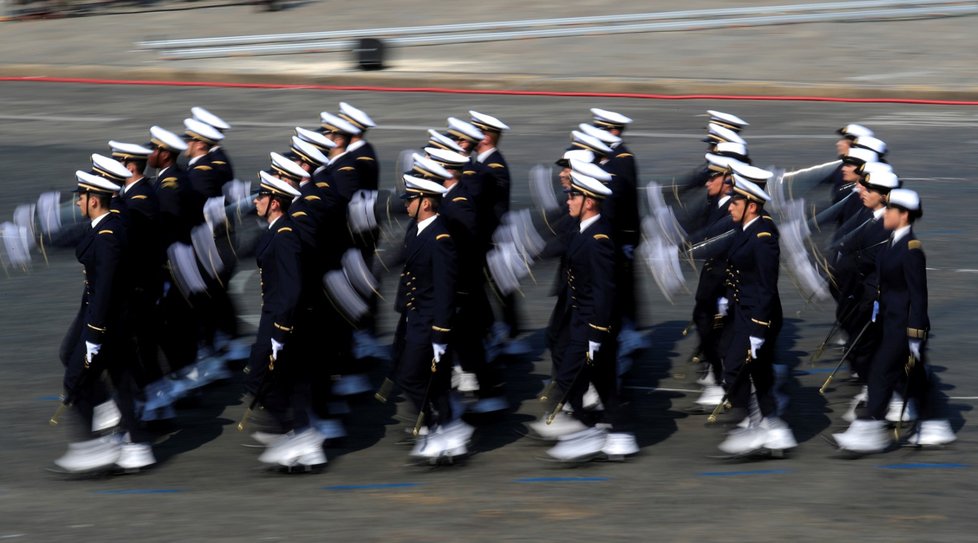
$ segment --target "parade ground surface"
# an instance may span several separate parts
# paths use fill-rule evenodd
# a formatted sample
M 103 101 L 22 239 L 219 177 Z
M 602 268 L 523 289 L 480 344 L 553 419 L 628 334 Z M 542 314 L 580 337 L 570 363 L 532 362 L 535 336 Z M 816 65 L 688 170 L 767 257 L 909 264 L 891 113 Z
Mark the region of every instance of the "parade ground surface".
M 641 453 L 623 463 L 593 463 L 572 469 L 542 460 L 546 445 L 521 436 L 522 424 L 542 414 L 536 397 L 550 371 L 542 334 L 554 300 L 549 296 L 555 263 L 540 262 L 524 285 L 521 312 L 534 354 L 503 360 L 512 413 L 479 423 L 471 457 L 461 465 L 433 468 L 406 465 L 408 448 L 401 444 L 405 424 L 394 417 L 397 407 L 367 398 L 354 405 L 347 438 L 327 449 L 329 468 L 320 474 L 285 475 L 262 470 L 248 436 L 234 428 L 243 411 L 240 381 L 218 384 L 181 408 L 174 433 L 163 435 L 155 448 L 159 463 L 149 473 L 75 481 L 46 471 L 68 442 L 64 429 L 47 425 L 62 388 L 57 346 L 77 309 L 83 286 L 73 250 L 54 247 L 27 272 L 11 269 L 0 280 L 0 377 L 0 539 L 35 541 L 810 541 L 973 541 L 978 526 L 973 507 L 978 485 L 974 406 L 978 404 L 977 336 L 974 315 L 978 300 L 976 148 L 978 109 L 967 106 L 728 101 L 695 101 L 212 88 L 2 82 L 0 217 L 49 190 L 72 190 L 75 169 L 86 169 L 91 152 L 107 152 L 107 140 L 144 142 L 153 123 L 176 131 L 192 105 L 205 106 L 233 124 L 225 144 L 240 179 L 254 179 L 272 150 L 283 151 L 294 126 L 317 127 L 320 113 L 344 99 L 369 112 L 380 126 L 369 134 L 381 158 L 382 188 L 393 188 L 398 152 L 422 146 L 428 128 L 442 128 L 447 115 L 465 117 L 470 108 L 496 115 L 512 127 L 500 145 L 513 172 L 512 207 L 531 207 L 526 172 L 537 163 L 551 164 L 567 146 L 569 129 L 589 119 L 588 107 L 610 108 L 635 119 L 625 137 L 640 163 L 641 180 L 666 183 L 703 161 L 705 109 L 729 111 L 751 121 L 745 133 L 758 166 L 803 167 L 835 159 L 835 129 L 851 121 L 867 125 L 889 144 L 895 172 L 923 198 L 924 218 L 914 227 L 927 255 L 931 327 L 930 358 L 959 441 L 943 450 L 902 449 L 858 459 L 841 459 L 820 436 L 845 428 L 840 418 L 856 388 L 841 379 L 822 398 L 817 390 L 841 356 L 834 346 L 813 366 L 808 359 L 834 320 L 831 303 L 806 303 L 783 272 L 780 287 L 786 317 L 776 359 L 791 366 L 789 421 L 800 443 L 784 460 L 732 461 L 715 458 L 723 430 L 688 412 L 698 394 L 694 367 L 687 362 L 696 341 L 680 334 L 690 318 L 693 296 L 684 292 L 668 303 L 645 270 L 640 271 L 640 328 L 652 346 L 639 354 L 625 384 Z M 251 330 L 258 317 L 259 287 L 253 259 L 244 258 L 231 286 L 245 328 Z M 384 277 L 380 332 L 389 342 L 394 321 L 391 295 L 395 277 Z M 694 289 L 696 273 L 686 265 L 687 287 Z M 369 366 L 377 385 L 385 365 Z

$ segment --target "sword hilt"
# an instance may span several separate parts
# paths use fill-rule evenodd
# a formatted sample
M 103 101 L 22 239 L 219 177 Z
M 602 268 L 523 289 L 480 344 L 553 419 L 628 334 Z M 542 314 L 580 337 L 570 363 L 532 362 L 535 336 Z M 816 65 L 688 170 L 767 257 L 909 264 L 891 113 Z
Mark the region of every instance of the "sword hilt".
M 60 403 L 55 412 L 52 416 L 48 421 L 51 426 L 55 426 L 59 424 L 59 420 L 58 420 L 63 413 L 67 406 L 64 402 Z
M 384 381 L 374 396 L 381 404 L 386 403 L 391 392 L 394 384 L 392 380 L 385 377 Z
M 423 409 L 419 414 L 415 425 L 411 434 L 416 437 L 420 434 L 420 429 L 423 424 L 425 416 Z
M 253 411 L 253 408 L 248 407 L 240 421 L 238 423 L 236 427 L 238 431 L 244 431 L 248 421 Z

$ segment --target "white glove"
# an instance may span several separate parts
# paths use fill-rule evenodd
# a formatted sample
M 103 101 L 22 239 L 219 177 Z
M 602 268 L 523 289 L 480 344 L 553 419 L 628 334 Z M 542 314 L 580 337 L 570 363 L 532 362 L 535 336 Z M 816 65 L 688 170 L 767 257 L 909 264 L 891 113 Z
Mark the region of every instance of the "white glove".
M 588 357 L 592 362 L 595 358 L 597 353 L 601 347 L 601 343 L 593 341 L 588 341 Z
M 729 305 L 729 301 L 726 297 L 722 297 L 717 300 L 717 311 L 720 316 L 726 317 L 728 313 Z
M 85 341 L 86 351 L 85 360 L 90 364 L 93 359 L 99 352 L 101 348 L 101 344 L 96 344 L 91 342 Z
M 433 353 L 433 357 L 436 364 L 441 361 L 442 356 L 444 356 L 447 350 L 447 344 L 432 343 Z
M 880 306 L 878 301 L 874 301 L 873 306 L 872 312 L 871 321 L 875 323 L 879 312 Z
M 909 349 L 911 353 L 915 359 L 920 360 L 921 356 L 920 348 L 921 348 L 922 341 L 918 339 L 909 339 Z
M 750 343 L 751 357 L 756 359 L 758 351 L 762 347 L 765 342 L 764 338 L 760 338 L 755 336 L 749 336 Z
M 273 361 L 277 361 L 279 353 L 284 349 L 284 343 L 279 342 L 274 339 L 271 339 L 272 352 L 271 356 Z

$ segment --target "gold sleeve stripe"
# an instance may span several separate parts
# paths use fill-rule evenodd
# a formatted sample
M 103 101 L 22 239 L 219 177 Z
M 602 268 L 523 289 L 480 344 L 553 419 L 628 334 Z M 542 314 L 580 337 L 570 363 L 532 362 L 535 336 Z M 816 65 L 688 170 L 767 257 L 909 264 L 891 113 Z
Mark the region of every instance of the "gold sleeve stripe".
M 450 238 L 450 235 L 448 234 L 438 234 L 435 239 L 438 240 L 444 239 L 446 238 Z

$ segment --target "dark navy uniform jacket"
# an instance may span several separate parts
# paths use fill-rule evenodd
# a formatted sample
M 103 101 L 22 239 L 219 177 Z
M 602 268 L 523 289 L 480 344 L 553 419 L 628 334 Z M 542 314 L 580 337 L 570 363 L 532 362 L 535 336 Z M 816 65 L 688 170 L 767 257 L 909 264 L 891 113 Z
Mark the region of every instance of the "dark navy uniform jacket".
M 198 217 L 202 212 L 202 208 L 194 212 L 194 194 L 185 172 L 175 164 L 160 171 L 157 179 L 155 188 L 159 204 L 161 241 L 163 249 L 169 247 L 173 242 L 190 243 L 190 232 L 192 227 L 199 223 Z
M 733 319 L 735 330 L 757 337 L 771 339 L 771 332 L 780 329 L 782 314 L 778 285 L 780 259 L 779 234 L 772 220 L 766 216 L 761 216 L 738 234 L 729 251 L 726 283 L 727 287 L 727 297 L 733 309 Z
M 474 204 L 477 212 L 478 231 L 477 236 L 479 243 L 483 244 L 485 251 L 491 246 L 492 235 L 499 223 L 499 219 L 495 214 L 495 206 L 498 199 L 496 194 L 498 190 L 496 179 L 488 166 L 479 162 L 473 157 L 465 166 L 460 180 L 460 184 Z
M 288 216 L 282 216 L 272 226 L 263 233 L 256 246 L 256 258 L 261 284 L 262 299 L 261 322 L 271 322 L 271 327 L 259 325 L 269 331 L 271 339 L 284 343 L 293 328 L 295 312 L 301 296 L 302 276 L 301 258 L 302 246 L 297 232 Z
M 193 165 L 188 167 L 188 177 L 194 190 L 206 199 L 223 195 L 223 185 L 233 179 L 233 172 L 226 163 L 222 164 L 215 154 L 207 153 L 196 160 Z
M 85 286 L 82 301 L 84 316 L 83 340 L 102 345 L 105 335 L 118 336 L 122 331 L 118 328 L 125 324 L 125 311 L 130 292 L 129 274 L 126 268 L 127 237 L 122 219 L 118 214 L 110 212 L 100 220 L 94 229 L 89 227 L 86 234 L 76 248 L 76 258 L 84 266 Z
M 410 342 L 427 341 L 417 335 L 429 336 L 432 343 L 448 343 L 456 308 L 455 298 L 458 264 L 455 244 L 442 217 L 438 216 L 417 235 L 417 222 L 412 222 L 405 238 L 405 260 L 395 299 L 395 309 L 407 319 L 407 331 Z
M 129 253 L 134 286 L 148 292 L 154 291 L 160 288 L 161 277 L 160 273 L 161 266 L 165 260 L 165 254 L 161 245 L 160 210 L 157 194 L 154 190 L 149 179 L 143 178 L 126 188 L 121 198 L 124 203 Z
M 612 191 L 612 196 L 606 200 L 602 208 L 602 215 L 606 217 L 612 225 L 614 238 L 619 245 L 637 245 L 640 238 L 639 234 L 640 230 L 637 190 L 637 163 L 633 154 L 623 144 L 619 144 L 602 168 L 614 175 L 610 184 Z
M 494 200 L 493 205 L 493 215 L 496 220 L 496 225 L 501 219 L 502 215 L 510 210 L 511 176 L 508 166 L 503 156 L 497 148 L 485 158 L 482 164 L 485 167 L 483 171 L 484 175 L 494 184 L 493 193 Z
M 833 266 L 833 271 L 840 294 L 840 299 L 857 303 L 861 300 L 871 302 L 876 296 L 877 285 L 876 270 L 878 256 L 889 238 L 889 232 L 883 227 L 882 218 L 878 219 L 874 218 L 872 211 L 867 209 L 867 212 L 859 215 L 864 221 L 845 235 L 833 246 L 835 250 Z
M 353 163 L 359 178 L 359 188 L 362 190 L 378 190 L 379 184 L 379 165 L 374 147 L 368 142 L 364 140 L 359 140 L 363 143 L 355 149 L 347 151 L 354 159 Z
M 328 182 L 330 192 L 343 201 L 344 205 L 349 203 L 356 191 L 361 189 L 356 157 L 353 153 L 347 152 L 336 157 L 323 169 L 313 176 L 313 182 Z
M 456 184 L 450 191 L 445 194 L 439 208 L 439 215 L 443 220 L 455 246 L 458 264 L 457 291 L 473 295 L 477 289 L 483 289 L 483 267 L 485 259 L 485 254 L 481 247 L 476 241 L 478 231 L 477 214 L 473 200 L 468 195 L 460 184 Z
M 723 295 L 723 287 L 726 270 L 726 259 L 728 251 L 737 235 L 732 235 L 725 239 L 711 243 L 703 254 L 705 258 L 695 296 L 696 300 L 706 303 L 715 303 L 716 299 Z M 708 198 L 705 226 L 701 231 L 702 241 L 722 234 L 732 229 L 736 226 L 731 217 L 727 208 L 728 199 L 720 206 L 720 198 Z
M 904 332 L 909 339 L 925 339 L 929 330 L 927 281 L 926 276 L 926 261 L 921 242 L 917 239 L 911 231 L 894 244 L 887 243 L 879 254 L 877 262 L 877 272 L 879 283 L 879 317 L 882 321 L 884 332 L 888 337 L 897 337 Z
M 575 233 L 568 245 L 566 256 L 566 299 L 567 309 L 571 311 L 571 325 L 577 338 L 585 337 L 590 341 L 602 342 L 608 339 L 615 317 L 615 285 L 614 281 L 615 255 L 615 247 L 611 234 L 611 226 L 602 215 L 598 220 L 590 225 L 582 232 Z

